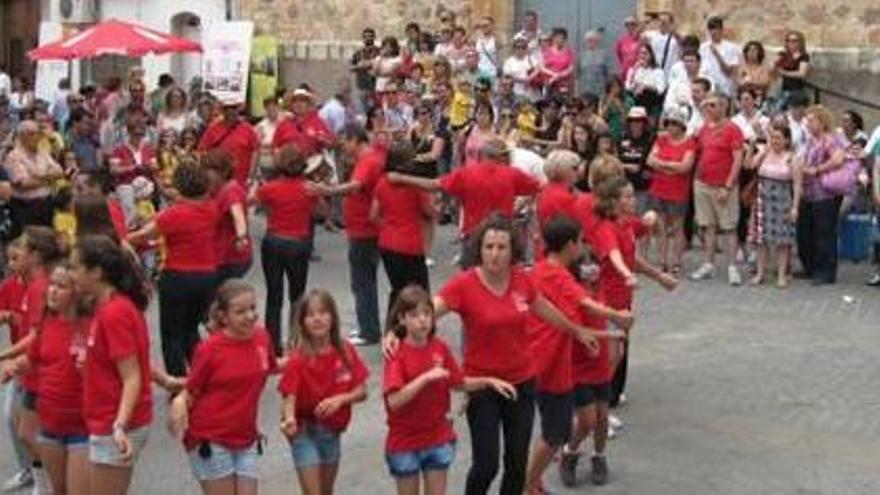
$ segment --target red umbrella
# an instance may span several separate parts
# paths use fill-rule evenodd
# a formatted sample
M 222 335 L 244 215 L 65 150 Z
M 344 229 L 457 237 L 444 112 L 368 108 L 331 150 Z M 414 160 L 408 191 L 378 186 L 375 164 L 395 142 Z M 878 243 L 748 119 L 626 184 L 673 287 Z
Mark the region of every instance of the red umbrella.
M 172 36 L 152 29 L 114 19 L 110 19 L 68 38 L 41 46 L 29 52 L 29 57 L 34 60 L 67 60 L 96 57 L 103 55 L 118 55 L 130 57 L 140 57 L 149 53 L 160 54 L 176 52 L 190 52 L 201 51 L 200 44 L 191 40 Z

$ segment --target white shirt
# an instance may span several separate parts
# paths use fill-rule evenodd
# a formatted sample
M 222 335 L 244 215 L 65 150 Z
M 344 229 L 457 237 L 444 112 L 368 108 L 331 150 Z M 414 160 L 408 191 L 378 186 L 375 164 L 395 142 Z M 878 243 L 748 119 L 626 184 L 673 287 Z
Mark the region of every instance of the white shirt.
M 880 140 L 880 126 L 877 126 L 871 134 L 868 140 L 864 149 L 865 153 L 869 155 L 873 153 L 875 148 Z
M 540 183 L 545 184 L 547 180 L 544 170 L 544 166 L 545 160 L 538 154 L 533 151 L 524 148 L 514 147 L 511 150 L 510 164 L 515 168 L 538 180 Z
M 792 140 L 792 144 L 798 156 L 802 156 L 805 154 L 809 139 L 809 134 L 806 128 L 806 119 L 804 118 L 799 121 L 793 119 L 789 113 L 787 116 Z
M 475 48 L 479 55 L 479 62 L 478 66 L 481 73 L 487 74 L 496 75 L 499 67 L 500 63 L 496 40 L 494 36 L 486 37 L 478 34 L 475 41 Z
M 752 124 L 756 122 L 761 131 L 761 135 L 766 136 L 770 126 L 770 118 L 759 111 L 750 119 L 742 112 L 737 113 L 731 120 L 734 124 L 736 124 L 742 132 L 745 140 L 752 141 L 758 138 L 759 136 Z
M 698 109 L 694 109 L 691 114 L 690 120 L 689 120 L 687 125 L 686 134 L 691 137 L 695 136 L 699 132 L 702 127 L 704 123 L 704 118 L 702 112 Z
M 671 69 L 681 58 L 681 51 L 679 43 L 673 33 L 664 34 L 659 31 L 652 31 L 644 32 L 644 36 L 648 41 L 654 53 L 657 64 L 664 72 L 668 79 Z M 664 65 L 664 52 L 666 49 L 668 39 L 669 46 Z
M 11 80 L 8 74 L 4 72 L 0 71 L 0 95 L 4 94 L 8 95 L 11 91 Z
M 658 94 L 662 94 L 666 89 L 666 79 L 663 70 L 659 68 L 654 69 L 634 66 L 627 73 L 625 85 L 625 89 L 629 91 L 635 91 L 636 87 L 640 85 L 653 90 Z
M 735 92 L 734 82 L 732 76 L 736 71 L 732 71 L 730 76 L 725 74 L 711 49 L 712 43 L 710 40 L 702 43 L 699 51 L 702 63 L 701 68 L 713 83 L 715 90 L 732 97 Z M 727 40 L 722 40 L 716 47 L 722 58 L 728 66 L 737 66 L 741 64 L 741 49 L 738 45 Z
M 333 133 L 338 135 L 342 131 L 346 124 L 346 109 L 337 98 L 329 98 L 324 104 L 319 111 L 319 116 Z
M 539 97 L 535 89 L 530 86 L 527 82 L 521 82 L 529 79 L 529 71 L 537 66 L 531 59 L 531 55 L 520 58 L 511 56 L 506 59 L 503 68 L 503 73 L 514 78 L 514 93 L 519 97 L 534 100 Z

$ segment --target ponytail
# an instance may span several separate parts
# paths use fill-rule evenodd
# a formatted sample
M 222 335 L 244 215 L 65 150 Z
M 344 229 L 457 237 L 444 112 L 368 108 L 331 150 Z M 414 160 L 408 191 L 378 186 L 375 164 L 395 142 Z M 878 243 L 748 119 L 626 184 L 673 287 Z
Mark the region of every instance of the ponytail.
M 125 295 L 142 311 L 146 309 L 149 303 L 149 293 L 141 267 L 130 253 L 128 253 L 109 237 L 105 235 L 88 235 L 78 239 L 76 250 L 80 263 L 89 269 L 100 268 L 103 273 L 103 280 Z

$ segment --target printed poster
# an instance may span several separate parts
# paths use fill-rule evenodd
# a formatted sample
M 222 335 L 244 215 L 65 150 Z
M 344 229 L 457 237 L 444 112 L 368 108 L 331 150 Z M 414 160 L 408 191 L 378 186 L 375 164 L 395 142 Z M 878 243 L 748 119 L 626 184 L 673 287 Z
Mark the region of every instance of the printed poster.
M 245 102 L 248 86 L 248 75 L 251 52 L 251 43 L 254 26 L 252 22 L 244 21 L 233 21 L 231 22 L 213 22 L 207 25 L 202 36 L 202 72 L 204 89 L 223 101 Z

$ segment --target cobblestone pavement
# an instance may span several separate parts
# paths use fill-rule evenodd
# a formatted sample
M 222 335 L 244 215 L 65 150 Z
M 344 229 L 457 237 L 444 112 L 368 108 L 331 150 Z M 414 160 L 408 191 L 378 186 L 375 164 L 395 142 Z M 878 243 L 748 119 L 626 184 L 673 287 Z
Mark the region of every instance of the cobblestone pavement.
M 627 425 L 621 435 L 609 444 L 610 484 L 603 488 L 562 489 L 554 467 L 545 477 L 547 488 L 558 493 L 641 494 L 880 494 L 880 387 L 880 292 L 861 285 L 866 266 L 844 265 L 838 286 L 814 288 L 798 282 L 785 292 L 772 286 L 731 288 L 719 280 L 697 283 L 686 282 L 671 295 L 646 282 L 637 294 L 638 322 L 634 330 L 628 403 L 617 412 Z M 394 494 L 393 482 L 387 473 L 382 452 L 385 431 L 384 412 L 378 393 L 382 366 L 377 348 L 362 351 L 371 368 L 369 400 L 356 408 L 354 423 L 343 439 L 344 451 L 337 494 Z M 199 494 L 183 451 L 164 430 L 165 406 L 160 397 L 149 443 L 136 471 L 132 494 Z M 270 442 L 261 466 L 262 494 L 298 494 L 290 453 L 278 431 L 279 403 L 273 379 L 262 400 L 261 425 Z M 328 287 L 338 297 L 346 330 L 354 323 L 352 299 L 349 292 L 344 237 L 321 232 L 316 244 L 323 261 L 311 265 L 310 286 Z M 436 267 L 431 274 L 436 289 L 453 272 L 448 262 L 455 251 L 450 230 L 443 228 L 435 244 Z M 458 457 L 450 473 L 450 494 L 461 493 L 470 453 L 464 417 L 455 419 L 460 437 Z M 0 476 L 12 471 L 8 441 L 0 438 Z M 458 345 L 457 320 L 444 321 L 439 334 Z M 258 286 L 263 284 L 258 264 L 249 276 Z M 382 275 L 380 292 L 387 294 L 387 283 Z M 154 336 L 158 334 L 154 309 L 152 315 Z

